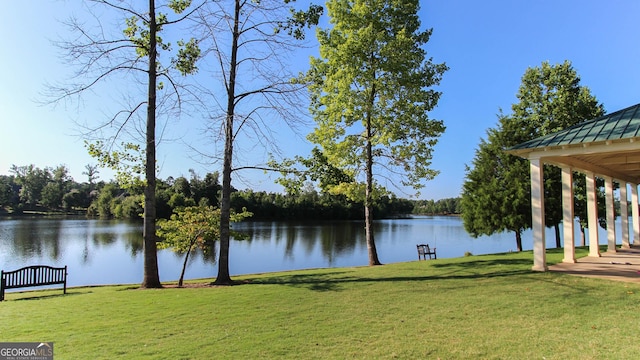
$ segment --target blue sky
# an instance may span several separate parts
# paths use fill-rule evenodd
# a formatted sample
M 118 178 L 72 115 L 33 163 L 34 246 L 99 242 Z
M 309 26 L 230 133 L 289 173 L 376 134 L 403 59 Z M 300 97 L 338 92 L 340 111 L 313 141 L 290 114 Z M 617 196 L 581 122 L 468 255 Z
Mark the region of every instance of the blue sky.
M 495 126 L 499 110 L 509 113 L 525 70 L 547 61 L 555 64 L 569 59 L 580 76 L 582 85 L 588 86 L 608 113 L 640 102 L 640 27 L 637 20 L 640 16 L 640 2 L 633 0 L 598 1 L 592 0 L 538 0 L 532 1 L 488 0 L 456 0 L 438 1 L 422 0 L 420 14 L 423 26 L 435 29 L 426 49 L 435 62 L 446 62 L 450 68 L 438 89 L 444 93 L 431 117 L 443 120 L 447 128 L 435 149 L 433 167 L 442 173 L 435 179 L 426 183 L 419 198 L 436 199 L 458 196 L 465 176 L 465 164 L 470 164 L 480 139 L 484 137 L 487 129 Z M 84 165 L 96 162 L 86 153 L 75 122 L 80 119 L 103 118 L 109 114 L 100 104 L 118 95 L 101 93 L 98 97 L 87 96 L 84 103 L 61 103 L 54 107 L 39 105 L 46 83 L 64 80 L 70 74 L 50 40 L 69 35 L 57 20 L 64 20 L 73 10 L 73 2 L 30 0 L 6 2 L 0 15 L 0 31 L 3 41 L 0 71 L 0 174 L 8 174 L 12 164 L 44 167 L 65 164 L 76 181 L 85 181 Z M 182 140 L 163 143 L 159 150 L 160 177 L 188 175 L 190 167 L 202 175 L 220 168 L 199 163 L 184 143 L 203 143 L 195 126 L 183 123 L 170 131 Z M 285 156 L 307 155 L 311 146 L 303 139 L 310 128 L 293 133 L 290 129 L 274 129 Z M 234 177 L 234 187 L 281 192 L 270 177 L 258 171 Z M 109 171 L 101 171 L 102 179 L 109 179 Z M 297 60 L 304 66 L 306 55 Z M 397 193 L 405 198 L 410 194 Z

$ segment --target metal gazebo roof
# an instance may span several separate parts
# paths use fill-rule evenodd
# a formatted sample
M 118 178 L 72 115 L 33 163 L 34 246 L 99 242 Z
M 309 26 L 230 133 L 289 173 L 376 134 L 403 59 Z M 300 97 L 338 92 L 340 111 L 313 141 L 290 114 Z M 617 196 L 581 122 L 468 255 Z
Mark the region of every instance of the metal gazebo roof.
M 588 171 L 637 184 L 640 183 L 640 103 L 595 119 L 585 121 L 558 132 L 537 138 L 517 145 L 509 149 L 508 152 L 525 158 L 544 158 L 546 162 L 562 165 L 567 165 L 574 168 Z

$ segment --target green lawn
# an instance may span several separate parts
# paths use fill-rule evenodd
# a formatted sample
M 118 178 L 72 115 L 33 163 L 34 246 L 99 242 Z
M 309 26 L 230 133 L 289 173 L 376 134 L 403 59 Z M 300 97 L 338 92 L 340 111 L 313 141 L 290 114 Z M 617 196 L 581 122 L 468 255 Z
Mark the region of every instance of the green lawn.
M 531 272 L 532 253 L 524 252 L 393 264 L 371 267 L 308 270 L 235 277 L 244 284 L 230 287 L 168 288 L 157 290 L 138 290 L 131 286 L 118 286 L 73 288 L 63 297 L 60 290 L 12 293 L 0 305 L 0 341 L 54 341 L 55 359 L 104 359 L 127 358 L 186 359 L 573 359 L 640 359 L 640 285 L 556 274 Z M 547 255 L 550 262 L 561 261 L 562 250 L 554 250 Z M 586 249 L 578 249 L 578 257 L 586 254 Z

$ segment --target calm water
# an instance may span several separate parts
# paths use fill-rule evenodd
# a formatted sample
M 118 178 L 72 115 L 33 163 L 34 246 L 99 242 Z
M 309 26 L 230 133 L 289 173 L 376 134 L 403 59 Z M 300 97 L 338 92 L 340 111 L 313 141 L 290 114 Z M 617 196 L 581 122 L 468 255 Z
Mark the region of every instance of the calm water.
M 12 270 L 29 265 L 41 264 L 61 267 L 67 264 L 69 273 L 68 286 L 108 284 L 141 283 L 142 279 L 143 256 L 142 251 L 142 223 L 105 220 L 15 219 L 0 220 L 0 269 Z M 234 224 L 234 228 L 250 235 L 250 240 L 232 241 L 230 248 L 230 271 L 232 275 L 312 268 L 343 267 L 368 265 L 368 258 L 362 221 L 334 221 L 330 222 L 249 222 Z M 412 219 L 384 220 L 375 222 L 375 238 L 380 260 L 384 263 L 417 261 L 416 243 L 427 243 L 437 248 L 438 258 L 461 257 L 468 251 L 475 255 L 504 252 L 515 250 L 514 234 L 506 233 L 475 239 L 467 235 L 459 217 L 421 217 Z M 217 273 L 216 258 L 205 258 L 198 252 L 192 255 L 185 275 L 186 279 L 215 277 Z M 177 280 L 184 257 L 169 250 L 161 250 L 158 255 L 161 281 Z M 523 249 L 531 249 L 531 231 L 523 234 Z M 552 230 L 547 231 L 547 246 L 556 246 Z M 601 231 L 600 243 L 606 243 L 606 232 Z

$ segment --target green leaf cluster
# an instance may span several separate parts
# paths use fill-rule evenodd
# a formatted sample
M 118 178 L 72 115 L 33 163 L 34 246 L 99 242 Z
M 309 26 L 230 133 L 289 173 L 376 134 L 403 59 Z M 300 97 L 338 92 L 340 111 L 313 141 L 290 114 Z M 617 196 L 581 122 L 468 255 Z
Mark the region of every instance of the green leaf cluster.
M 353 176 L 329 163 L 327 158 L 319 148 L 313 147 L 311 155 L 307 158 L 298 155 L 292 159 L 287 159 L 281 162 L 276 162 L 273 158 L 269 162 L 269 166 L 280 172 L 281 176 L 276 182 L 284 187 L 286 192 L 291 195 L 299 194 L 307 181 L 315 182 L 324 194 L 329 192 L 332 187 L 344 183 L 350 183 L 354 181 Z
M 500 115 L 497 129 L 490 129 L 487 134 L 487 140 L 481 140 L 472 163 L 472 167 L 468 167 L 461 197 L 462 217 L 465 229 L 470 234 L 475 237 L 492 234 L 503 231 L 511 231 L 518 234 L 531 226 L 530 178 L 528 161 L 503 152 L 523 137 L 517 137 L 512 128 L 513 123 L 508 116 Z
M 93 143 L 85 141 L 85 147 L 90 155 L 96 159 L 101 167 L 106 167 L 116 172 L 116 180 L 124 189 L 133 189 L 139 192 L 143 189 L 146 183 L 143 179 L 145 174 L 145 153 L 138 144 L 121 142 L 119 150 L 114 150 L 103 141 L 99 140 Z
M 305 28 L 308 29 L 318 24 L 320 17 L 324 13 L 324 8 L 321 6 L 311 4 L 307 10 L 298 10 L 290 7 L 290 17 L 284 22 L 280 23 L 276 31 L 277 33 L 282 29 L 286 30 L 287 34 L 299 40 L 305 39 Z M 289 1 L 285 1 L 287 4 Z
M 210 251 L 212 243 L 219 239 L 220 231 L 220 209 L 209 206 L 191 206 L 177 209 L 176 209 L 169 219 L 159 219 L 157 223 L 158 229 L 156 235 L 163 240 L 158 243 L 158 248 L 164 249 L 169 248 L 178 253 L 186 253 L 196 247 L 206 252 Z M 231 222 L 239 222 L 253 215 L 244 208 L 240 214 L 232 211 L 231 218 Z M 237 238 L 242 238 L 246 235 L 236 232 L 232 235 Z
M 461 201 L 465 229 L 474 236 L 487 235 L 502 231 L 513 231 L 518 239 L 521 232 L 531 226 L 530 184 L 529 161 L 504 152 L 509 148 L 520 143 L 561 130 L 585 120 L 596 118 L 604 113 L 603 107 L 585 86 L 580 85 L 580 78 L 569 61 L 553 65 L 544 61 L 540 67 L 528 68 L 522 78 L 522 82 L 517 94 L 518 102 L 512 105 L 512 114 L 508 115 L 500 114 L 498 125 L 495 129 L 488 129 L 487 139 L 481 141 L 472 163 L 472 167 L 468 167 L 463 189 Z M 545 221 L 548 226 L 554 226 L 562 222 L 562 195 L 560 169 L 550 165 L 545 165 Z M 584 197 L 576 194 L 575 209 L 582 208 Z M 582 217 L 582 211 L 576 211 L 577 216 Z M 576 177 L 578 184 L 581 177 Z M 575 190 L 584 188 L 579 186 Z
M 150 48 L 150 19 L 142 16 L 133 15 L 125 20 L 126 26 L 123 33 L 135 47 L 137 56 L 140 58 L 149 56 Z M 197 72 L 196 62 L 201 57 L 201 52 L 196 39 L 192 38 L 188 41 L 178 40 L 177 44 L 179 48 L 175 59 L 172 59 L 171 64 L 183 75 L 193 74 Z M 156 46 L 163 51 L 171 51 L 172 47 L 170 42 L 164 41 L 160 34 L 164 26 L 170 24 L 167 13 L 158 13 L 156 17 Z M 191 6 L 192 0 L 172 0 L 166 5 L 170 8 L 177 14 L 181 14 Z M 158 88 L 163 88 L 161 83 Z
M 430 168 L 433 148 L 445 128 L 443 122 L 429 118 L 428 112 L 436 106 L 440 93 L 432 88 L 440 83 L 442 74 L 448 69 L 446 65 L 433 63 L 423 48 L 431 34 L 431 30 L 421 31 L 417 14 L 418 2 L 413 0 L 389 1 L 360 1 L 334 0 L 326 3 L 333 27 L 319 31 L 320 57 L 311 59 L 311 68 L 304 80 L 310 83 L 311 111 L 317 124 L 309 140 L 320 145 L 330 163 L 357 178 L 362 174 L 368 161 L 392 171 L 396 183 L 418 189 L 424 186 L 422 181 L 432 179 L 438 172 Z

